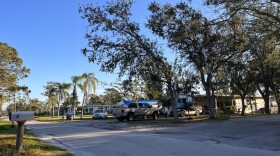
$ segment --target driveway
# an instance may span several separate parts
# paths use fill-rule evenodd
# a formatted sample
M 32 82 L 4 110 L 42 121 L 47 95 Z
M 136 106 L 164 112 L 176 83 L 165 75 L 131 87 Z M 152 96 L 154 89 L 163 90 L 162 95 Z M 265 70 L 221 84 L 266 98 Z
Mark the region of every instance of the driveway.
M 200 155 L 215 156 L 225 155 L 230 156 L 279 156 L 280 154 L 280 115 L 273 115 L 269 116 L 254 117 L 239 119 L 233 119 L 222 121 L 210 121 L 198 123 L 180 125 L 179 127 L 152 127 L 142 126 L 131 129 L 125 127 L 128 122 L 118 122 L 114 120 L 97 120 L 81 122 L 47 123 L 32 121 L 27 122 L 27 127 L 44 140 L 50 142 L 55 145 L 65 148 L 77 156 L 100 156 L 104 155 L 113 156 L 138 156 L 142 155 L 151 156 L 183 155 L 202 156 Z M 113 127 L 120 127 L 120 125 L 124 127 L 114 129 Z

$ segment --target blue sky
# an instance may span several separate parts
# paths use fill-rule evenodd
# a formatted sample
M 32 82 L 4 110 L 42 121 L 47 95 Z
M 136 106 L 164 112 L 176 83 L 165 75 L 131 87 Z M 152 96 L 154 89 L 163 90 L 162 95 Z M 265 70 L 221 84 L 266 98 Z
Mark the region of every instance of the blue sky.
M 21 81 L 20 84 L 28 86 L 32 91 L 30 95 L 31 98 L 37 98 L 42 100 L 47 99 L 40 94 L 43 92 L 43 86 L 49 81 L 65 82 L 70 83 L 72 76 L 81 74 L 87 72 L 93 72 L 100 81 L 114 82 L 117 78 L 117 74 L 107 74 L 99 71 L 99 66 L 88 62 L 87 58 L 81 54 L 80 50 L 86 46 L 87 42 L 84 37 L 86 30 L 87 22 L 81 19 L 78 9 L 80 4 L 93 3 L 103 3 L 106 1 L 100 0 L 44 0 L 24 0 L 2 0 L 0 6 L 0 13 L 1 17 L 0 24 L 0 41 L 6 43 L 15 48 L 24 62 L 24 66 L 31 69 L 29 77 Z M 148 16 L 147 6 L 151 0 L 136 0 L 133 10 L 134 16 L 137 21 L 144 23 Z M 101 94 L 104 88 L 100 84 L 97 88 L 97 94 Z M 199 6 L 203 3 L 200 1 L 193 1 L 193 5 Z M 173 2 L 175 1 L 162 0 L 157 2 L 165 3 L 166 2 Z

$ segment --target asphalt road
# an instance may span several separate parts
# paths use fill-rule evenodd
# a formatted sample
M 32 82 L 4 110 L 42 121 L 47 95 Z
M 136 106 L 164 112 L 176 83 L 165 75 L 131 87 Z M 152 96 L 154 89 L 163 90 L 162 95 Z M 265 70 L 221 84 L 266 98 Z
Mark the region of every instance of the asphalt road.
M 145 126 L 134 129 L 125 128 L 114 130 L 115 129 L 108 130 L 108 124 L 112 127 L 123 124 L 114 120 L 103 120 L 79 122 L 49 123 L 45 123 L 34 121 L 30 121 L 25 125 L 42 139 L 56 145 L 66 149 L 78 156 L 142 156 L 166 156 L 174 155 L 179 156 L 183 155 L 198 156 L 204 155 L 211 156 L 280 156 L 280 115 L 272 115 L 270 116 L 254 117 L 239 119 L 233 119 L 222 121 L 210 121 L 183 125 L 179 127 L 157 127 L 150 128 Z

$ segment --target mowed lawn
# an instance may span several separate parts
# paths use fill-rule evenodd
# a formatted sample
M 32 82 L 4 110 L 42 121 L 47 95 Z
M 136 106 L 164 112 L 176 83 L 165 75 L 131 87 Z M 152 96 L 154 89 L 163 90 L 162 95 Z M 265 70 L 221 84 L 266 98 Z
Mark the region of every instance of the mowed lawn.
M 56 122 L 69 121 L 65 119 L 67 118 L 65 116 L 63 121 L 62 118 L 64 117 L 60 116 L 59 118 L 56 116 L 55 115 L 53 119 L 51 116 L 39 116 L 41 117 L 36 117 L 34 118 L 35 120 L 45 122 L 43 121 L 50 122 Z M 92 115 L 87 115 L 89 114 L 85 115 L 84 115 L 82 120 L 80 116 L 81 115 L 76 115 L 74 120 L 72 121 L 80 121 L 89 120 L 93 120 Z M 109 114 L 107 118 L 107 119 L 111 119 L 116 118 L 110 114 Z
M 72 154 L 71 154 L 65 150 L 54 146 L 44 142 L 40 141 L 39 138 L 34 135 L 27 130 L 25 128 L 25 134 L 23 140 L 23 148 L 21 152 L 16 152 L 16 139 L 17 127 L 17 123 L 15 123 L 16 127 L 11 127 L 11 122 L 5 121 L 1 121 L 0 119 L 0 155 L 7 156 L 34 156 L 32 155 L 41 156 L 72 156 Z

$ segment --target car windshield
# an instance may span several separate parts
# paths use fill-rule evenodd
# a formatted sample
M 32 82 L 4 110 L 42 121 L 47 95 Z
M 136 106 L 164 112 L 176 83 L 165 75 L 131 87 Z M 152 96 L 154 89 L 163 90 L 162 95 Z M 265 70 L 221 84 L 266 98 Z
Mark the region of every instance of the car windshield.
M 103 113 L 105 111 L 101 110 L 96 110 L 95 113 Z

